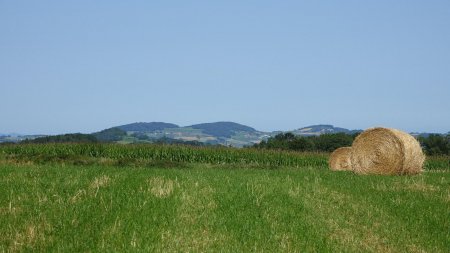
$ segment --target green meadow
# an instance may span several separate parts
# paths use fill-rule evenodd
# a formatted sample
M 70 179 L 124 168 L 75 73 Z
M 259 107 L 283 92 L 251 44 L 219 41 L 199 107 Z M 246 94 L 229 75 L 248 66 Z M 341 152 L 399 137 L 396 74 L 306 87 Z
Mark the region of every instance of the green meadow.
M 41 252 L 166 252 L 448 252 L 450 248 L 450 180 L 449 157 L 432 157 L 427 160 L 424 173 L 416 176 L 359 176 L 351 172 L 331 172 L 327 166 L 327 154 L 303 153 L 224 148 L 194 148 L 181 146 L 74 144 L 48 144 L 44 145 L 0 145 L 0 252 L 36 251 Z

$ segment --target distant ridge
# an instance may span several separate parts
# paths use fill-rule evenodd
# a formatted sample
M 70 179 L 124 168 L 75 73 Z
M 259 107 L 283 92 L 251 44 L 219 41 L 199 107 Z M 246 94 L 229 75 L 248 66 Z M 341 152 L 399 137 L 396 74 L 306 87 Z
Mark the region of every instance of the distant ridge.
M 297 129 L 297 130 L 292 131 L 294 134 L 299 135 L 307 136 L 316 135 L 336 133 L 342 133 L 351 134 L 359 132 L 362 132 L 362 130 L 351 130 L 344 128 L 339 127 L 335 127 L 332 125 L 325 124 L 321 124 L 319 125 L 313 125 Z
M 149 123 L 141 122 L 136 122 L 138 123 L 133 123 L 120 126 L 116 127 L 124 131 L 137 132 L 144 132 L 161 131 L 167 128 L 178 128 L 179 126 L 175 124 L 160 122 L 147 122 Z
M 206 123 L 187 126 L 194 129 L 198 129 L 202 130 L 203 133 L 208 134 L 213 136 L 229 138 L 238 132 L 248 132 L 252 133 L 257 132 L 254 128 L 233 122 L 222 122 Z

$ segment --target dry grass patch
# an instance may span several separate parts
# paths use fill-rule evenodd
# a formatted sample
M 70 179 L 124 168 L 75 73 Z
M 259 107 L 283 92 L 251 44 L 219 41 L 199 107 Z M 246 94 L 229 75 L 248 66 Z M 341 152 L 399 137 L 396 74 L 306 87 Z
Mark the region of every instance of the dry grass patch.
M 110 177 L 106 175 L 102 175 L 104 176 L 97 177 L 93 180 L 89 187 L 90 189 L 95 191 L 94 196 L 97 196 L 99 189 L 105 187 L 109 185 L 111 181 Z
M 1 207 L 0 210 L 0 215 L 15 215 L 21 212 L 23 210 L 19 207 L 17 207 L 13 206 L 12 202 L 10 201 L 8 206 L 6 207 Z
M 147 180 L 149 187 L 149 192 L 156 197 L 161 198 L 165 198 L 170 196 L 173 192 L 176 185 L 176 184 L 177 183 L 170 179 L 166 179 L 162 177 L 153 177 Z
M 82 197 L 86 195 L 86 190 L 82 189 L 81 189 L 77 191 L 74 195 L 69 198 L 70 203 L 72 203 L 72 204 L 77 202 L 82 199 Z
M 90 186 L 91 189 L 99 189 L 99 188 L 107 186 L 110 182 L 110 177 L 103 175 L 104 176 L 97 177 L 93 180 Z
M 410 184 L 409 184 L 404 187 L 404 189 L 412 191 L 427 192 L 432 192 L 439 191 L 439 188 L 440 187 L 427 184 L 425 182 L 421 181 Z
M 161 235 L 163 251 L 168 252 L 205 252 L 218 245 L 224 245 L 228 238 L 223 234 L 212 231 L 209 222 L 212 214 L 217 207 L 217 204 L 213 198 L 214 190 L 211 186 L 202 184 L 197 181 L 191 181 L 181 187 L 185 190 L 181 194 L 181 205 L 178 211 L 176 222 L 179 229 L 163 231 Z
M 36 250 L 36 246 L 39 244 L 44 244 L 48 241 L 51 241 L 51 238 L 46 236 L 46 234 L 50 233 L 52 229 L 51 225 L 44 221 L 42 222 L 29 224 L 15 234 L 14 238 L 9 248 L 9 252 L 20 252 L 26 249 L 31 250 Z

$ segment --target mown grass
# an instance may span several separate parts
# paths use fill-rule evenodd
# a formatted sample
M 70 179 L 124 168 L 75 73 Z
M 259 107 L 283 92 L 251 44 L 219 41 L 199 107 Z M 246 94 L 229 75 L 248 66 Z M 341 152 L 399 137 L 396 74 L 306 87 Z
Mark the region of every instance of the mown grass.
M 115 158 L 84 156 L 67 156 L 65 161 L 62 157 L 47 155 L 47 160 L 39 160 L 42 154 L 30 155 L 28 160 L 11 153 L 0 159 L 0 252 L 35 251 L 73 251 L 118 252 L 127 251 L 182 252 L 381 252 L 448 252 L 450 245 L 450 174 L 445 159 L 431 159 L 433 167 L 419 176 L 359 176 L 349 172 L 331 172 L 324 166 L 265 166 L 252 163 L 190 163 L 166 160 L 147 160 L 139 158 Z M 307 159 L 312 154 L 305 154 L 302 159 Z

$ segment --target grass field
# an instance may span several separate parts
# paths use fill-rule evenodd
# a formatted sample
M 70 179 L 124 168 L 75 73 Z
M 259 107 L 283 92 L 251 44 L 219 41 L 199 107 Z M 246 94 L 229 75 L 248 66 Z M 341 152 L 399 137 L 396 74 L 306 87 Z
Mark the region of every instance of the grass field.
M 99 251 L 233 252 L 449 252 L 450 246 L 450 173 L 448 156 L 428 159 L 425 173 L 417 176 L 358 176 L 350 172 L 330 172 L 326 165 L 327 154 L 306 154 L 227 149 L 192 149 L 185 147 L 127 146 L 106 145 L 91 147 L 73 144 L 44 146 L 34 145 L 0 146 L 0 252 L 33 251 Z M 160 156 L 150 155 L 158 150 Z

